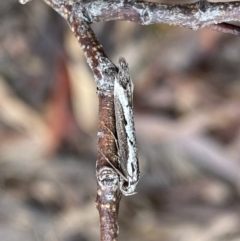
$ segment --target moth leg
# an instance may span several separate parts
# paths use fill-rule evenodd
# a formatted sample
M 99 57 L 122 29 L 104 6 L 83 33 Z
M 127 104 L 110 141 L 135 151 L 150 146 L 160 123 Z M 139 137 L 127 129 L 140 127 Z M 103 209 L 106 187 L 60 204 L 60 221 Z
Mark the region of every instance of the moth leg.
M 100 151 L 101 153 L 106 159 L 109 163 L 120 176 L 121 177 L 120 180 L 120 189 L 122 193 L 126 196 L 128 195 L 132 195 L 136 193 L 134 192 L 133 194 L 132 192 L 130 193 L 124 189 L 125 185 L 124 187 L 124 182 L 127 182 L 128 184 L 126 188 L 129 189 L 131 185 L 128 179 L 124 174 L 117 169 L 116 168 L 116 167 L 112 165 L 112 164 L 104 154 Z M 111 130 L 106 126 L 104 125 L 105 128 L 110 132 L 113 137 L 115 141 L 116 147 L 119 154 L 119 147 L 118 142 L 115 136 Z M 119 156 L 116 157 L 119 158 Z
M 124 174 L 119 171 L 109 160 L 103 153 L 100 149 L 98 149 L 101 154 L 107 161 L 116 172 L 120 177 L 126 181 L 128 181 L 126 177 L 125 178 Z
M 126 187 L 128 189 L 131 187 L 131 184 L 128 178 L 127 179 L 125 175 L 118 170 L 116 170 L 116 166 L 115 168 L 112 164 L 102 152 L 101 152 L 102 154 L 114 169 L 122 178 L 120 182 L 120 189 L 122 193 L 126 196 L 128 195 L 132 195 L 136 193 L 137 192 L 130 193 L 124 190 L 123 188 Z M 111 134 L 114 138 L 118 153 L 119 153 L 119 147 L 118 142 L 115 136 L 111 130 L 106 126 L 104 124 L 104 126 Z M 126 182 L 129 184 L 126 186 L 124 185 L 124 182 Z M 128 173 L 128 177 L 133 178 L 129 175 Z M 119 158 L 119 156 L 116 157 Z
M 119 147 L 117 139 L 113 133 L 108 127 L 104 125 L 105 128 L 110 132 L 113 137 L 114 138 L 117 150 L 119 153 Z
M 129 181 L 124 175 L 124 174 L 115 167 L 103 153 L 100 149 L 98 149 L 101 154 L 107 161 L 120 177 L 120 183 L 119 187 L 121 192 L 122 192 L 124 196 L 127 196 L 136 194 L 137 193 L 132 190 L 131 189 L 131 185 Z M 128 184 L 128 186 L 126 187 L 124 186 L 124 182 L 127 182 Z

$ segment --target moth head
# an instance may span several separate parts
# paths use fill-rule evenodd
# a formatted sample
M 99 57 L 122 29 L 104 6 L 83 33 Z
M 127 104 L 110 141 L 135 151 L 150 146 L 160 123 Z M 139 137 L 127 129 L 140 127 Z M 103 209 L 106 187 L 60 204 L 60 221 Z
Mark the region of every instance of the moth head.
M 119 64 L 118 69 L 119 69 L 118 76 L 118 80 L 121 84 L 121 85 L 124 89 L 128 89 L 128 91 L 133 92 L 133 83 L 130 76 L 129 69 L 128 65 L 125 59 L 126 58 L 121 57 L 119 60 Z

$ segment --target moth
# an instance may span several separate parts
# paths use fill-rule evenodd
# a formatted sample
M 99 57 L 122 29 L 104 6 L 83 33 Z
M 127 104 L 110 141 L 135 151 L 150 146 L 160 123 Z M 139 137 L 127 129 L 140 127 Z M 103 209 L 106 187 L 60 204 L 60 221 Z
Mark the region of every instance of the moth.
M 114 102 L 116 125 L 117 138 L 118 150 L 118 161 L 120 172 L 124 175 L 120 175 L 120 189 L 122 193 L 126 196 L 135 194 L 135 189 L 140 177 L 138 158 L 138 151 L 136 141 L 135 128 L 134 124 L 133 101 L 133 84 L 130 75 L 128 65 L 124 58 L 119 58 L 119 70 L 118 74 L 115 78 L 114 87 Z

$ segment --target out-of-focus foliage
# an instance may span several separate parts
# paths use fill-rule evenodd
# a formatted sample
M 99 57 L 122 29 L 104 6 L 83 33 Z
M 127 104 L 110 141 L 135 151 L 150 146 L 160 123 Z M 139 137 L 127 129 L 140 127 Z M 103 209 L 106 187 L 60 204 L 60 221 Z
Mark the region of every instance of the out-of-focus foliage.
M 130 23 L 120 22 L 96 23 L 93 28 L 110 58 L 117 64 L 119 56 L 124 56 L 128 61 L 135 86 L 134 91 L 134 104 L 137 138 L 140 153 L 141 177 L 136 195 L 122 199 L 120 210 L 120 240 L 159 240 L 172 241 L 176 240 L 231 241 L 240 239 L 239 201 L 240 173 L 240 56 L 240 43 L 239 38 L 210 31 L 205 29 L 197 32 L 164 25 L 140 26 Z M 33 1 L 23 6 L 14 0 L 0 2 L 0 197 L 0 240 L 9 241 L 74 241 L 97 240 L 99 236 L 98 214 L 94 204 L 96 190 L 95 169 L 97 134 L 97 100 L 94 80 L 79 46 L 62 18 L 41 1 Z

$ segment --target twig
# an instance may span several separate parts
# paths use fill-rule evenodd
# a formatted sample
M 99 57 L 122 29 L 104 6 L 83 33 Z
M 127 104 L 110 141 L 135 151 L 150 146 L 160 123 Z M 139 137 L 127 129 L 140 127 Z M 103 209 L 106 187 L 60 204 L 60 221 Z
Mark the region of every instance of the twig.
M 69 16 L 68 21 L 85 54 L 87 61 L 93 72 L 97 85 L 99 101 L 99 124 L 98 145 L 100 152 L 104 153 L 104 157 L 99 153 L 96 168 L 96 173 L 98 182 L 96 204 L 100 217 L 101 240 L 103 241 L 117 240 L 118 234 L 118 208 L 121 197 L 119 189 L 119 176 L 108 162 L 109 159 L 112 164 L 116 166 L 116 154 L 117 156 L 114 137 L 103 127 L 106 127 L 115 133 L 115 121 L 113 97 L 113 82 L 118 70 L 106 56 L 102 48 L 98 42 L 93 32 L 88 23 L 75 21 L 74 16 Z M 108 159 L 104 158 L 105 155 Z
M 117 240 L 118 236 L 118 210 L 121 197 L 119 189 L 119 177 L 113 166 L 117 166 L 117 162 L 116 158 L 117 154 L 114 137 L 111 133 L 116 133 L 115 126 L 115 120 L 113 96 L 114 79 L 118 72 L 117 67 L 110 61 L 104 52 L 89 24 L 87 22 L 83 11 L 81 19 L 79 19 L 79 11 L 75 11 L 78 6 L 64 3 L 58 4 L 54 1 L 47 0 L 46 2 L 62 15 L 67 21 L 71 29 L 78 41 L 86 57 L 88 63 L 94 74 L 94 76 L 97 86 L 99 101 L 99 120 L 98 145 L 99 151 L 96 169 L 96 173 L 98 184 L 97 191 L 96 206 L 99 212 L 100 220 L 101 240 L 103 241 Z M 110 160 L 111 166 L 109 163 Z
M 48 0 L 43 0 L 58 12 L 62 17 L 66 18 L 66 12 L 70 12 L 65 8 L 69 5 L 76 14 L 75 15 L 77 21 L 81 21 L 83 19 L 87 22 L 91 23 L 98 22 L 103 22 L 115 20 L 129 21 L 143 25 L 147 25 L 159 23 L 163 23 L 176 26 L 184 27 L 195 30 L 207 27 L 213 30 L 240 36 L 240 28 L 234 25 L 225 23 L 229 21 L 240 21 L 240 2 L 211 3 L 205 0 L 201 0 L 198 2 L 191 4 L 167 4 L 127 0 L 100 0 L 86 0 L 73 2 L 72 0 L 60 0 L 56 1 Z M 18 0 L 25 3 L 31 0 Z
M 97 191 L 96 206 L 99 212 L 100 220 L 101 240 L 104 241 L 117 240 L 118 234 L 118 209 L 121 196 L 119 189 L 119 177 L 112 165 L 117 165 L 116 160 L 116 152 L 115 141 L 113 137 L 104 127 L 108 128 L 115 134 L 115 121 L 113 97 L 113 93 L 114 79 L 118 71 L 111 61 L 107 57 L 101 47 L 88 23 L 83 21 L 79 22 L 75 20 L 74 16 L 69 14 L 68 21 L 85 54 L 87 61 L 93 72 L 97 85 L 99 101 L 99 136 L 98 145 L 100 152 L 104 153 L 104 156 L 99 153 L 96 168 L 96 172 L 98 184 Z M 109 167 L 108 159 L 112 163 Z M 108 158 L 104 158 L 105 155 Z
M 235 35 L 237 30 L 239 32 L 239 27 L 229 24 L 217 26 L 220 23 L 230 21 L 240 21 L 240 2 L 216 3 L 212 3 L 202 0 L 196 3 L 190 4 L 175 5 L 171 4 L 152 3 L 150 2 L 113 0 L 103 1 L 95 1 L 81 5 L 88 17 L 89 21 L 94 22 L 117 20 L 125 20 L 144 25 L 148 25 L 152 24 L 161 23 L 189 28 L 195 30 L 206 27 L 222 32 L 227 32 Z

